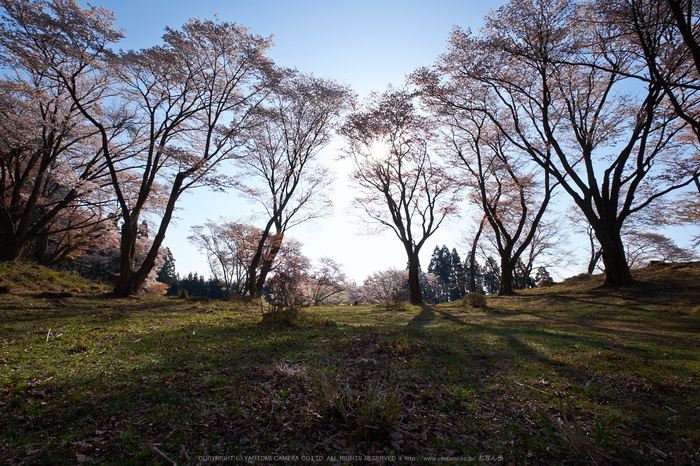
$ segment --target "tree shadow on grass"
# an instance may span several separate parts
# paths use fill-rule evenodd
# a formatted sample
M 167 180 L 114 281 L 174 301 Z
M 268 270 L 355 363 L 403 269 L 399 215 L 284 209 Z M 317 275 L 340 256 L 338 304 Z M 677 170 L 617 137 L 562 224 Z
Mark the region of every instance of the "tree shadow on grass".
M 473 419 L 475 413 L 499 413 L 499 418 L 480 425 L 489 435 L 505 427 L 521 430 L 533 425 L 520 416 L 534 417 L 535 410 L 550 403 L 555 390 L 592 393 L 626 409 L 630 417 L 645 422 L 645 413 L 634 409 L 635 402 L 647 403 L 651 396 L 620 387 L 608 388 L 610 380 L 576 359 L 577 347 L 586 348 L 582 355 L 625 356 L 611 361 L 616 371 L 644 360 L 660 357 L 637 343 L 631 330 L 619 331 L 620 340 L 613 349 L 607 334 L 585 333 L 586 324 L 562 327 L 557 321 L 527 325 L 512 321 L 512 312 L 471 319 L 469 315 L 424 304 L 397 332 L 395 321 L 377 323 L 386 334 L 413 333 L 407 338 L 381 348 L 372 329 L 305 329 L 269 330 L 256 325 L 252 319 L 242 322 L 219 319 L 179 321 L 176 328 L 153 328 L 112 338 L 112 333 L 100 330 L 81 353 L 57 358 L 57 368 L 31 384 L 17 378 L 17 387 L 6 386 L 9 403 L 0 406 L 0 412 L 7 421 L 5 432 L 13 445 L 12 454 L 25 455 L 46 434 L 57 439 L 25 462 L 38 462 L 41 455 L 63 455 L 65 464 L 74 464 L 77 453 L 93 442 L 102 453 L 91 452 L 98 460 L 135 461 L 139 454 L 143 465 L 160 459 L 142 446 L 151 443 L 175 460 L 186 462 L 185 453 L 191 455 L 259 453 L 284 445 L 305 445 L 305 438 L 313 438 L 316 451 L 332 453 L 332 439 L 347 440 L 351 453 L 367 451 L 339 423 L 323 413 L 309 377 L 317 365 L 325 365 L 355 383 L 364 383 L 394 364 L 409 383 L 428 389 L 425 399 L 415 396 L 406 399 L 432 419 L 440 418 L 447 409 L 451 418 Z M 177 301 L 167 302 L 155 310 L 144 309 L 135 316 L 159 317 L 162 311 L 192 312 L 191 308 L 177 307 Z M 473 389 L 474 394 L 458 399 L 450 391 L 456 387 Z M 50 349 L 60 341 L 52 339 L 43 346 Z M 664 438 L 657 433 L 653 444 L 660 445 Z M 603 381 L 588 386 L 594 375 Z M 542 443 L 554 440 L 543 434 Z M 551 457 L 551 465 L 562 459 Z
M 439 318 L 453 323 L 459 325 L 465 325 L 464 321 L 458 317 L 448 312 L 442 310 L 430 305 L 422 304 L 420 307 L 420 312 L 411 319 L 406 325 L 406 332 L 418 333 L 424 330 L 429 325 L 434 322 Z
M 428 324 L 435 320 L 436 316 L 433 307 L 423 304 L 420 307 L 420 312 L 409 321 L 406 325 L 406 329 L 408 332 L 415 333 L 422 331 Z

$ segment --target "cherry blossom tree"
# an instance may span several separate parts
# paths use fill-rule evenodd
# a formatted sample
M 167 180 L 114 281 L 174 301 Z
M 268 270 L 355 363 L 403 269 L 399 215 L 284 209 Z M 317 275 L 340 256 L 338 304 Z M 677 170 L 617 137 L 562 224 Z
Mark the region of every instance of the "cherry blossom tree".
M 236 156 L 244 126 L 253 109 L 266 97 L 275 78 L 275 69 L 265 54 L 272 41 L 252 34 L 244 27 L 231 23 L 192 19 L 179 30 L 166 28 L 162 45 L 138 51 L 112 53 L 107 46 L 122 36 L 112 29 L 113 16 L 100 8 L 81 9 L 74 0 L 23 1 L 3 3 L 8 19 L 7 30 L 22 43 L 26 61 L 65 88 L 74 106 L 89 123 L 99 138 L 98 150 L 109 172 L 110 182 L 121 218 L 120 271 L 114 290 L 119 295 L 134 294 L 140 289 L 154 265 L 178 200 L 183 192 L 194 187 L 204 185 L 221 188 L 229 179 L 215 171 L 223 162 Z M 140 263 L 135 262 L 136 244 L 141 217 L 151 209 L 159 218 L 151 248 Z M 113 138 L 115 128 L 127 128 L 121 137 Z
M 259 109 L 250 128 L 244 153 L 238 163 L 245 177 L 237 187 L 254 203 L 261 207 L 266 222 L 260 235 L 257 249 L 249 265 L 248 297 L 253 300 L 261 295 L 266 278 L 283 243 L 285 234 L 289 228 L 321 217 L 327 214 L 332 205 L 327 194 L 333 179 L 329 169 L 318 162 L 318 154 L 329 142 L 337 127 L 340 115 L 354 97 L 349 89 L 332 81 L 288 71 L 263 108 Z
M 691 0 L 615 0 L 610 2 L 596 1 L 593 7 L 597 13 L 593 18 L 603 24 L 614 27 L 627 42 L 635 60 L 645 65 L 632 70 L 629 76 L 644 82 L 653 82 L 660 86 L 674 111 L 688 126 L 688 139 L 694 138 L 696 147 L 687 158 L 680 160 L 678 171 L 694 171 L 694 190 L 685 190 L 677 199 L 665 201 L 664 210 L 671 215 L 654 216 L 669 223 L 690 223 L 700 224 L 700 151 L 697 147 L 700 137 L 700 44 L 697 31 L 700 27 L 700 4 Z
M 442 56 L 434 70 L 423 70 L 417 78 L 430 95 L 455 109 L 477 111 L 486 116 L 516 148 L 524 152 L 561 186 L 588 220 L 601 246 L 607 286 L 617 287 L 633 283 L 621 237 L 625 221 L 663 196 L 692 183 L 695 175 L 692 170 L 683 169 L 688 152 L 678 139 L 687 124 L 674 112 L 658 82 L 651 81 L 643 85 L 629 77 L 637 64 L 616 29 L 594 21 L 580 21 L 582 9 L 572 0 L 514 0 L 486 17 L 485 26 L 477 36 L 456 28 L 452 34 L 447 53 Z
M 351 114 L 343 128 L 342 132 L 347 142 L 345 157 L 351 160 L 354 166 L 352 179 L 360 192 L 355 200 L 355 206 L 371 224 L 393 231 L 401 242 L 408 256 L 408 280 L 411 304 L 421 304 L 423 300 L 420 284 L 419 252 L 427 240 L 439 227 L 447 216 L 456 214 L 458 210 L 457 183 L 436 153 L 437 138 L 431 121 L 419 113 L 414 104 L 415 95 L 407 90 L 391 88 L 382 94 L 372 94 L 362 109 Z
M 403 301 L 408 293 L 408 271 L 403 270 L 392 269 L 376 272 L 366 278 L 361 286 L 359 295 L 361 301 L 365 303 L 376 304 L 390 303 L 397 300 Z
M 208 222 L 203 225 L 196 225 L 191 228 L 192 233 L 187 239 L 201 251 L 206 254 L 212 276 L 221 284 L 224 294 L 228 297 L 232 295 L 243 296 L 247 293 L 249 278 L 248 273 L 250 264 L 257 250 L 262 231 L 254 226 L 237 222 L 223 220 L 219 222 Z
M 328 257 L 324 257 L 318 260 L 319 264 L 310 271 L 305 284 L 305 292 L 309 304 L 316 306 L 327 303 L 342 296 L 346 289 L 348 280 L 342 270 L 342 266 Z
M 514 273 L 517 267 L 523 268 L 521 258 L 531 247 L 539 229 L 557 183 L 551 180 L 548 172 L 540 170 L 528 157 L 510 143 L 495 124 L 481 112 L 454 112 L 449 108 L 441 110 L 437 101 L 437 113 L 447 113 L 446 123 L 451 157 L 464 171 L 467 179 L 465 183 L 472 193 L 473 201 L 481 208 L 483 215 L 491 229 L 488 235 L 500 258 L 501 277 L 499 295 L 512 295 L 517 284 Z M 533 261 L 528 261 L 530 271 Z
M 0 261 L 16 260 L 31 243 L 45 244 L 50 236 L 71 237 L 73 232 L 96 228 L 111 217 L 110 197 L 104 191 L 106 168 L 102 155 L 97 131 L 87 123 L 74 103 L 65 84 L 57 80 L 50 63 L 71 62 L 73 57 L 64 53 L 69 47 L 62 32 L 65 27 L 93 27 L 104 32 L 104 41 L 117 41 L 122 35 L 110 30 L 111 16 L 105 11 L 95 8 L 82 12 L 79 18 L 72 17 L 76 6 L 70 2 L 20 2 L 2 0 L 2 21 L 0 28 L 0 63 L 6 71 L 0 82 Z M 87 100 L 95 101 L 106 93 L 105 89 L 95 85 Z M 115 127 L 105 136 L 112 140 L 123 132 L 123 128 Z M 105 43 L 97 41 L 91 44 L 100 49 Z M 103 116 L 110 117 L 107 110 L 99 109 Z M 80 47 L 87 44 L 73 44 Z

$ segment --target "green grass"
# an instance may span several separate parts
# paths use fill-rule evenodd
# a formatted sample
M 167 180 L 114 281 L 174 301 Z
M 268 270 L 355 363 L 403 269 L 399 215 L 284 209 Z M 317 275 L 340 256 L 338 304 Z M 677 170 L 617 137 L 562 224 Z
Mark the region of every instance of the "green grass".
M 509 298 L 488 297 L 484 310 L 452 304 L 412 307 L 393 312 L 374 306 L 344 306 L 310 309 L 294 326 L 262 325 L 260 309 L 231 302 L 200 302 L 143 295 L 137 299 L 111 299 L 102 288 L 72 276 L 26 265 L 0 267 L 0 284 L 10 288 L 0 298 L 0 464 L 172 464 L 198 464 L 198 456 L 233 455 L 361 456 L 432 457 L 461 457 L 466 465 L 502 458 L 497 464 L 652 464 L 700 464 L 700 266 L 652 267 L 635 272 L 641 284 L 624 291 L 599 290 L 600 277 L 582 277 L 545 289 L 531 290 Z M 351 414 L 343 418 L 332 405 L 336 391 Z M 69 298 L 36 297 L 45 292 L 71 292 Z M 327 381 L 327 394 L 319 393 L 319 381 Z

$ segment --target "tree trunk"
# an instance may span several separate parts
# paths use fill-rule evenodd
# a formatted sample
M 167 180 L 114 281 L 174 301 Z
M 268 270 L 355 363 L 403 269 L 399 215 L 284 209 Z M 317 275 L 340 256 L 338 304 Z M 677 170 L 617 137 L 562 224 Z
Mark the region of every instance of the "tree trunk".
M 501 267 L 501 274 L 498 295 L 501 296 L 508 296 L 515 295 L 513 287 L 513 267 L 510 260 L 510 251 L 509 251 L 501 257 L 500 265 Z
M 478 230 L 475 236 L 472 244 L 470 260 L 470 277 L 469 292 L 477 292 L 476 279 L 476 262 L 475 255 L 479 239 L 483 229 L 485 221 L 485 217 L 482 217 Z
M 618 238 L 618 244 L 613 247 L 603 248 L 602 257 L 605 267 L 605 281 L 603 286 L 607 288 L 620 288 L 628 286 L 634 283 L 627 261 L 622 243 Z
M 34 250 L 33 255 L 37 263 L 43 266 L 50 267 L 52 264 L 53 266 L 51 258 L 48 253 L 49 235 L 43 235 L 36 238 L 34 242 Z
M 269 234 L 271 228 L 274 223 L 274 218 L 269 220 L 259 240 L 257 249 L 248 267 L 248 281 L 247 285 L 248 297 L 249 300 L 254 300 L 260 297 L 257 286 L 257 269 L 263 257 L 264 246 Z
M 602 255 L 602 250 L 597 250 L 599 251 L 592 251 L 587 271 L 588 274 L 591 275 L 595 272 L 595 269 Z
M 257 296 L 262 296 L 266 279 L 274 263 L 274 261 L 281 247 L 283 241 L 284 233 L 278 230 L 273 237 L 273 244 L 263 260 L 257 280 L 256 287 Z
M 23 251 L 26 246 L 26 242 L 17 239 L 15 235 L 10 236 L 5 236 L 0 244 L 0 262 L 13 262 L 17 260 L 21 255 Z
M 33 209 L 25 207 L 26 211 L 23 212 L 19 220 L 15 219 L 6 211 L 3 212 L 3 219 L 0 231 L 4 230 L 0 244 L 0 262 L 13 262 L 18 260 L 35 236 L 31 235 L 30 230 L 30 213 Z M 36 230 L 31 228 L 32 231 Z
M 133 263 L 138 233 L 138 215 L 131 219 L 131 227 L 127 233 L 128 243 L 125 243 L 125 223 L 122 229 L 122 237 L 120 265 L 120 275 L 115 286 L 115 293 L 122 296 L 135 295 L 142 287 L 154 266 L 178 199 L 181 193 L 182 185 L 188 174 L 181 172 L 176 175 L 166 207 L 157 232 L 152 244 L 143 262 L 137 270 L 133 271 Z M 130 247 L 128 261 L 124 256 L 126 247 Z
M 138 230 L 138 217 L 131 218 L 131 222 L 125 222 L 122 226 L 121 230 L 120 253 L 120 269 L 114 288 L 114 293 L 119 296 L 126 296 L 135 295 L 139 289 L 135 287 L 133 265 L 135 250 L 135 246 Z
M 603 286 L 607 288 L 619 288 L 629 286 L 634 283 L 627 261 L 620 233 L 620 228 L 616 227 L 608 227 L 603 224 L 593 226 L 596 237 L 601 246 L 602 252 L 602 258 L 605 268 L 605 281 Z
M 590 249 L 591 254 L 588 266 L 587 273 L 591 276 L 594 272 L 597 264 L 601 257 L 602 253 L 602 249 L 597 249 L 595 241 L 595 234 L 593 229 L 590 225 L 587 228 L 587 233 L 589 237 Z
M 421 290 L 419 276 L 420 267 L 418 255 L 418 251 L 408 252 L 409 273 L 408 276 L 409 293 L 410 303 L 414 305 L 419 305 L 423 304 L 422 292 Z

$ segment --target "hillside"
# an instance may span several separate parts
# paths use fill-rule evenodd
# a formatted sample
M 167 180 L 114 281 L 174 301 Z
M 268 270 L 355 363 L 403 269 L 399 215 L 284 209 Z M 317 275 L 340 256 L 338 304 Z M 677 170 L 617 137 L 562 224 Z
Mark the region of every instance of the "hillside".
M 388 310 L 377 306 L 342 306 L 307 310 L 291 326 L 261 325 L 260 309 L 231 302 L 203 302 L 143 295 L 137 299 L 111 299 L 100 285 L 31 266 L 0 266 L 0 342 L 0 464 L 198 464 L 212 456 L 230 456 L 252 464 L 303 463 L 302 457 L 319 458 L 315 464 L 382 464 L 381 457 L 394 456 L 396 464 L 591 464 L 700 464 L 700 282 L 700 264 L 653 265 L 634 272 L 639 284 L 626 290 L 600 290 L 601 277 L 577 276 L 553 287 L 526 291 L 513 298 L 488 297 L 486 308 L 474 308 L 456 303 Z

